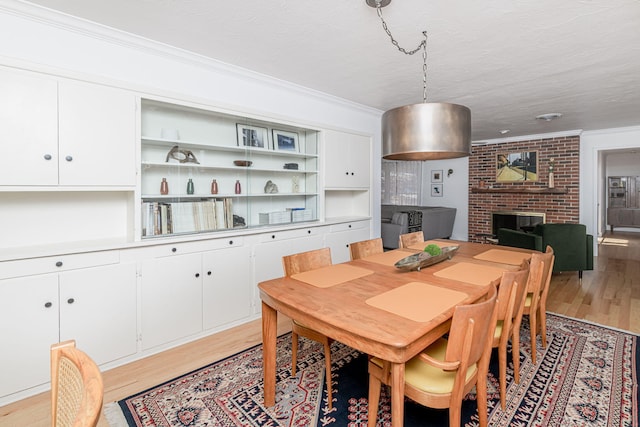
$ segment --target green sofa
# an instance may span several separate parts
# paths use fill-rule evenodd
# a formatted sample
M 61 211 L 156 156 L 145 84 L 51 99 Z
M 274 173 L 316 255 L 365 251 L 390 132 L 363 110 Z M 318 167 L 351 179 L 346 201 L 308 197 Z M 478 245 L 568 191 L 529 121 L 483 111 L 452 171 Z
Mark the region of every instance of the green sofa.
M 581 280 L 583 270 L 593 270 L 593 236 L 586 233 L 586 227 L 581 224 L 561 224 L 547 223 L 536 225 L 532 232 L 526 232 L 503 228 L 499 229 L 497 235 L 499 245 L 523 248 L 544 251 L 547 245 L 553 247 L 555 258 L 553 272 L 572 271 L 578 271 Z

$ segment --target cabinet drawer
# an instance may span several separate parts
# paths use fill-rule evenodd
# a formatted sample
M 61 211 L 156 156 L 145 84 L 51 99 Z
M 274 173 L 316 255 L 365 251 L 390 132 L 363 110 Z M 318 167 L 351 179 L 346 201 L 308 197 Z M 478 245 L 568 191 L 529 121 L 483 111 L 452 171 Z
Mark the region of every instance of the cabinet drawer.
M 115 264 L 120 261 L 119 251 L 109 251 L 107 252 L 95 252 L 37 258 L 11 261 L 0 263 L 0 279 L 57 272 L 104 265 Z
M 141 247 L 123 251 L 123 260 L 130 262 L 140 261 L 146 259 L 180 255 L 195 253 L 211 250 L 223 249 L 227 248 L 244 246 L 244 238 L 237 236 L 231 236 L 226 238 L 215 239 L 190 242 L 183 242 L 171 244 L 167 244 Z
M 337 232 L 346 231 L 365 228 L 369 227 L 369 221 L 356 221 L 354 222 L 344 223 L 332 225 L 330 228 L 330 232 Z
M 264 234 L 260 236 L 260 241 L 263 242 L 278 241 L 291 239 L 303 237 L 308 236 L 314 236 L 319 234 L 319 230 L 313 226 L 312 228 L 308 228 L 298 229 L 292 230 L 280 231 Z

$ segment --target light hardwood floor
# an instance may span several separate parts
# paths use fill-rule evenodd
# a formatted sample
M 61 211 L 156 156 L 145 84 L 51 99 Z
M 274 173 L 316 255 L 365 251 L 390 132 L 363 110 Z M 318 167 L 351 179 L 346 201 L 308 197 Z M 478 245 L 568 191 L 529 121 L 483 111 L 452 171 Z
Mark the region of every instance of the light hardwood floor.
M 599 255 L 595 260 L 594 270 L 584 272 L 582 283 L 578 279 L 577 272 L 554 274 L 547 303 L 548 311 L 622 329 L 640 333 L 640 233 L 616 233 L 599 238 Z M 108 371 L 103 374 L 105 386 L 105 403 L 113 402 L 238 352 L 261 342 L 261 329 L 259 320 L 247 324 Z M 50 393 L 43 393 L 0 408 L 0 427 L 50 427 Z M 279 315 L 279 334 L 290 331 L 290 321 Z M 104 427 L 108 426 L 103 416 L 98 426 Z

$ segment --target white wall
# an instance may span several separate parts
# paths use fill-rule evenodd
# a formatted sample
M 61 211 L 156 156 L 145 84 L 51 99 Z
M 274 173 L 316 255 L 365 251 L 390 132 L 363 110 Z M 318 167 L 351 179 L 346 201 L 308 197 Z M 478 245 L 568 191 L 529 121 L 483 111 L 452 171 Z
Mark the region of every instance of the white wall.
M 373 135 L 373 159 L 381 159 L 380 119 L 382 112 L 312 90 L 183 51 L 28 4 L 10 0 L 0 0 L 0 64 L 31 69 L 118 86 L 137 91 L 199 102 L 234 111 L 239 111 L 272 119 Z M 380 162 L 374 162 L 372 170 L 374 186 L 371 190 L 375 231 L 380 229 Z
M 601 229 L 600 225 L 602 221 L 598 219 L 603 218 L 605 206 L 602 202 L 603 183 L 606 172 L 604 166 L 606 162 L 603 158 L 603 152 L 610 150 L 640 147 L 640 127 L 628 127 L 585 132 L 581 135 L 580 164 L 580 222 L 586 225 L 588 233 L 598 236 Z
M 457 208 L 456 217 L 451 239 L 468 241 L 468 205 L 469 207 L 468 198 L 469 167 L 468 157 L 455 159 L 424 161 L 422 165 L 423 184 L 422 189 L 422 205 L 431 206 L 440 206 L 453 207 Z M 442 197 L 431 197 L 431 171 L 440 170 L 443 172 L 443 193 Z M 453 170 L 453 173 L 447 176 L 449 168 Z
M 622 153 L 612 152 L 605 153 L 606 162 L 605 164 L 607 176 L 640 176 L 640 149 L 635 153 L 626 152 Z M 640 147 L 640 140 L 638 141 L 636 145 Z

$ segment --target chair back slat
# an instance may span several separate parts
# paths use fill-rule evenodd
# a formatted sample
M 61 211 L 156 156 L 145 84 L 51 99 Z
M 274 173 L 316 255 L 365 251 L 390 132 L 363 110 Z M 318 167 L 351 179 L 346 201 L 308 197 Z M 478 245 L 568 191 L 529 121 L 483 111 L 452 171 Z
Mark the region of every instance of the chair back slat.
M 319 249 L 303 252 L 282 257 L 283 268 L 285 276 L 290 276 L 307 271 L 332 265 L 330 248 L 322 248 Z
M 352 243 L 349 245 L 350 251 L 351 260 L 355 260 L 384 252 L 382 238 L 376 238 L 374 239 L 366 240 Z
M 399 236 L 399 248 L 405 248 L 418 243 L 424 242 L 424 233 L 421 231 L 417 231 L 415 232 L 403 234 Z
M 468 366 L 478 362 L 482 356 L 483 352 L 486 348 L 488 340 L 493 337 L 495 326 L 495 321 L 494 310 L 496 306 L 497 294 L 496 288 L 499 278 L 491 284 L 491 290 L 486 300 L 478 303 L 467 305 L 460 305 L 455 307 L 448 339 L 447 351 L 444 360 L 453 362 L 462 360 L 462 353 L 465 346 L 465 339 L 470 322 L 472 322 L 474 331 L 471 343 L 468 344 L 469 350 L 469 357 L 466 365 Z

